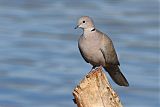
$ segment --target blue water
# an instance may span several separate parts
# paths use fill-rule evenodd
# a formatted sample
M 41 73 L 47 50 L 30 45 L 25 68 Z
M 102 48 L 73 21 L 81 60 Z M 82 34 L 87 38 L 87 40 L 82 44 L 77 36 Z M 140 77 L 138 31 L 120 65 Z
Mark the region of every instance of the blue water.
M 83 30 L 73 30 L 79 17 L 83 15 L 88 15 L 93 18 L 94 21 L 97 28 L 106 33 L 112 38 L 120 60 L 122 70 L 130 84 L 130 88 L 121 87 L 117 85 L 109 78 L 110 81 L 114 89 L 119 95 L 122 102 L 125 107 L 157 107 L 160 105 L 158 97 L 160 94 L 160 83 L 159 79 L 160 73 L 158 57 L 159 55 L 158 51 L 160 47 L 158 44 L 158 1 L 154 0 L 94 0 L 90 1 L 82 0 L 78 1 L 74 0 L 0 0 L 0 107 L 76 107 L 72 100 L 73 99 L 72 92 L 73 89 L 79 82 L 90 70 L 91 66 L 84 61 L 80 55 L 77 46 L 77 41 Z

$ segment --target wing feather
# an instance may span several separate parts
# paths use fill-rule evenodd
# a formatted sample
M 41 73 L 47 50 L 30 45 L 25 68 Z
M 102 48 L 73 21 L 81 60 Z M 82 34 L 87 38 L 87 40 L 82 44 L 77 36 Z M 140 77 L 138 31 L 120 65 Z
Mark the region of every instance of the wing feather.
M 114 47 L 112 41 L 107 35 L 103 34 L 103 39 L 102 37 L 103 41 L 102 39 L 103 42 L 101 47 L 101 51 L 105 59 L 106 63 L 116 65 L 120 65 L 120 63 L 119 63 L 117 55 Z

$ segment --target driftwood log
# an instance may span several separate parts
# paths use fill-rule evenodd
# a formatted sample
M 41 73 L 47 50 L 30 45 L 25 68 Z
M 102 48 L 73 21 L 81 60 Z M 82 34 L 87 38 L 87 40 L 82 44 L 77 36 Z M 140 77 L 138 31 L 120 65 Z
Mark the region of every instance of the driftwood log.
M 109 82 L 108 81 L 107 77 L 105 75 L 102 70 L 102 67 L 100 67 L 88 73 L 85 77 L 80 83 L 81 84 L 77 85 L 73 91 L 74 101 L 77 105 L 77 107 L 122 107 L 122 105 L 119 98 L 117 94 L 112 88 Z

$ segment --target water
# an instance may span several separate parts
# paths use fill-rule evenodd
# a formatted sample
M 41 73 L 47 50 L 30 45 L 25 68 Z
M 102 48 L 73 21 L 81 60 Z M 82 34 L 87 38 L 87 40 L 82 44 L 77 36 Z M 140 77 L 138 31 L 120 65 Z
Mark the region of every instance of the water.
M 127 107 L 157 107 L 159 104 L 158 98 L 159 92 L 159 76 L 160 71 L 158 68 L 158 48 L 159 50 L 158 41 L 158 1 L 154 0 L 96 0 L 89 1 L 83 0 L 79 1 L 71 0 L 24 0 L 0 0 L 0 107 L 76 107 L 72 100 L 73 99 L 72 92 L 73 89 L 84 76 L 92 67 L 84 61 L 80 55 L 77 46 L 77 40 L 82 31 L 80 30 L 74 30 L 78 18 L 83 15 L 90 15 L 94 20 L 97 28 L 106 33 L 112 38 L 120 60 L 122 71 L 127 78 L 130 84 L 130 88 L 119 87 L 109 78 L 113 87 L 118 93 L 124 106 Z

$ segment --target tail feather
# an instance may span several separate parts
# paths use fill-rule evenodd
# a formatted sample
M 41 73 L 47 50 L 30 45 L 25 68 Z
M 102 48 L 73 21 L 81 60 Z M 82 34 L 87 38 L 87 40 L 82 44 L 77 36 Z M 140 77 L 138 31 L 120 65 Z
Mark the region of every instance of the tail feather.
M 121 86 L 129 86 L 129 84 L 127 80 L 121 72 L 118 66 L 119 65 L 106 65 L 104 68 L 109 74 L 114 82 Z

